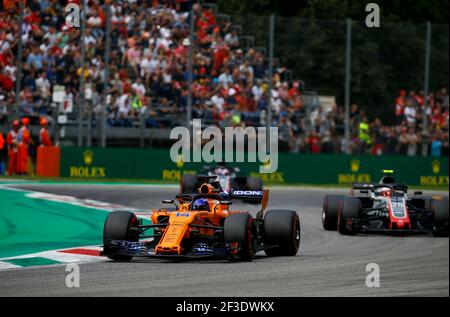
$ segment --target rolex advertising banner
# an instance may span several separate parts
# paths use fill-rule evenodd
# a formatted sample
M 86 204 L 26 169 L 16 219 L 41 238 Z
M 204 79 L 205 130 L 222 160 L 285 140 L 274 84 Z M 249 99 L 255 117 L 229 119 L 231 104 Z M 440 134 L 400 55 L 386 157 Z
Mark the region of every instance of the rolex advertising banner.
M 350 184 L 354 182 L 374 182 L 379 180 L 382 169 L 391 169 L 395 171 L 397 181 L 416 186 L 449 186 L 448 158 L 392 156 L 359 156 L 316 154 L 279 153 L 278 158 L 278 167 L 275 172 L 268 174 L 259 174 L 259 167 L 264 164 L 260 162 L 253 162 L 227 163 L 228 165 L 239 167 L 242 175 L 259 175 L 266 184 Z M 61 149 L 61 176 L 80 179 L 92 178 L 97 179 L 136 179 L 163 180 L 173 182 L 179 181 L 183 173 L 199 173 L 202 167 L 209 164 L 204 162 L 185 162 L 181 157 L 174 162 L 170 157 L 169 149 L 104 148 L 85 148 L 67 147 Z M 271 163 L 265 161 L 264 166 Z

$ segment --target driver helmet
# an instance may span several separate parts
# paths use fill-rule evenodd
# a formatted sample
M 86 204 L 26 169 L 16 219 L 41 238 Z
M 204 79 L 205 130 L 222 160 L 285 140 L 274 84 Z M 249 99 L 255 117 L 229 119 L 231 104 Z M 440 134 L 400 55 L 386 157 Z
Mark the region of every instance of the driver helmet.
M 207 199 L 200 198 L 195 201 L 194 201 L 192 210 L 203 211 L 209 211 L 209 204 Z
M 380 187 L 375 189 L 375 193 L 381 196 L 385 196 L 386 197 L 391 195 L 391 188 L 389 187 Z

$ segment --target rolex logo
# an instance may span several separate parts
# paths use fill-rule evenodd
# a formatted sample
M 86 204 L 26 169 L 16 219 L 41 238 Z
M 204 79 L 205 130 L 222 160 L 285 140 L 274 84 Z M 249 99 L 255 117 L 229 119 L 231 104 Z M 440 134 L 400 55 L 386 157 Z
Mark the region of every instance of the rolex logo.
M 351 170 L 354 174 L 355 173 L 359 171 L 360 165 L 361 162 L 358 160 L 356 159 L 354 159 L 350 161 L 350 164 Z
M 176 166 L 179 168 L 183 168 L 184 167 L 184 163 L 183 156 L 180 155 L 177 160 L 176 162 Z
M 438 160 L 434 160 L 431 164 L 432 166 L 432 170 L 434 174 L 439 174 L 440 170 L 440 164 L 441 164 Z
M 90 165 L 92 164 L 94 155 L 92 151 L 91 150 L 87 150 L 83 153 L 83 157 L 85 165 Z

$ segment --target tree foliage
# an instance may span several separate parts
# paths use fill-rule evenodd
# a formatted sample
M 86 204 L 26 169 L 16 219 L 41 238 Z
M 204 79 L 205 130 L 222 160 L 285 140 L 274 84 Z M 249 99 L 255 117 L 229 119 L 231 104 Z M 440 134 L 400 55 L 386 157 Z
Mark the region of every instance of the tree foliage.
M 346 17 L 352 19 L 352 101 L 359 103 L 364 107 L 370 107 L 372 113 L 389 119 L 386 105 L 391 105 L 399 89 L 420 90 L 424 83 L 426 21 L 432 22 L 432 42 L 430 84 L 432 90 L 448 86 L 449 53 L 448 26 L 448 0 L 384 0 L 372 1 L 379 4 L 381 11 L 381 28 L 367 28 L 364 23 L 367 13 L 364 9 L 368 1 L 334 0 L 280 0 L 276 1 L 262 0 L 217 0 L 220 12 L 230 14 L 233 22 L 243 24 L 243 34 L 255 36 L 258 45 L 268 47 L 269 14 L 276 15 L 275 39 L 275 55 L 280 59 L 281 63 L 294 71 L 294 76 L 305 81 L 307 89 L 337 96 L 338 102 L 342 104 L 344 91 L 345 65 Z M 232 19 L 238 14 L 240 18 Z

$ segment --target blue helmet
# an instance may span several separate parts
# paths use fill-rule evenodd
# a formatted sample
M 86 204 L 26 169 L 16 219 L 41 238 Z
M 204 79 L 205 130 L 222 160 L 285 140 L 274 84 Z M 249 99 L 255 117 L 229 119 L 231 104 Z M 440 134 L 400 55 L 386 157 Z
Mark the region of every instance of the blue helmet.
M 196 200 L 195 200 L 193 204 L 193 210 L 204 211 L 209 211 L 209 204 L 207 199 L 201 198 Z

